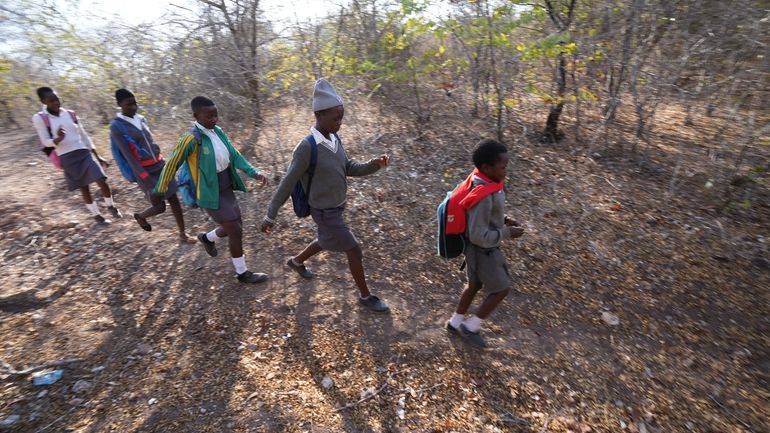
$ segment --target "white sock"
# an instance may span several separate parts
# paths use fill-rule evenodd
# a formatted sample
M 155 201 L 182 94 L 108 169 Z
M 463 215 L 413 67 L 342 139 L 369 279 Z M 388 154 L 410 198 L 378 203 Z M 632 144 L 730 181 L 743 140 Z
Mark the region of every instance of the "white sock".
M 463 321 L 464 317 L 464 315 L 455 312 L 450 319 L 449 322 L 452 327 L 457 329 Z
M 463 321 L 463 323 L 468 330 L 475 333 L 479 331 L 481 326 L 482 321 L 483 320 L 476 316 L 477 315 L 473 315 L 469 318 Z
M 220 238 L 216 233 L 216 229 L 214 229 L 206 234 L 206 237 L 209 241 L 214 242 Z
M 96 202 L 93 202 L 85 205 L 86 207 L 93 216 L 100 215 L 100 212 L 98 206 Z
M 104 197 L 105 203 L 108 207 L 113 206 L 114 206 L 114 203 L 112 198 L 111 196 L 109 197 Z
M 235 268 L 236 273 L 240 275 L 241 274 L 247 271 L 247 269 L 245 261 L 245 256 L 240 256 L 242 257 L 234 257 L 232 258 L 232 262 Z
M 298 262 L 293 258 L 292 257 L 291 261 L 293 265 L 297 266 L 301 266 L 303 264 L 299 262 Z

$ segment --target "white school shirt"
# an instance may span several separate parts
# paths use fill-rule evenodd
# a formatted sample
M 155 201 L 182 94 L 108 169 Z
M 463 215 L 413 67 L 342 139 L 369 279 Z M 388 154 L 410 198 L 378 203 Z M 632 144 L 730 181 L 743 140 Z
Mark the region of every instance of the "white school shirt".
M 149 128 L 144 121 L 144 117 L 137 113 L 132 117 L 124 116 L 121 112 L 117 112 L 117 117 L 127 121 L 139 130 L 141 131 L 143 130 L 143 126 L 149 130 Z
M 72 120 L 72 116 L 65 109 L 60 108 L 59 116 L 51 115 L 43 106 L 42 110 L 48 115 L 52 137 L 50 135 L 41 116 L 37 113 L 31 118 L 41 143 L 45 147 L 50 147 L 55 148 L 58 155 L 63 155 L 70 152 L 81 149 L 92 150 L 93 146 L 92 141 L 83 128 Z M 57 132 L 60 127 L 63 128 L 66 134 L 63 140 L 57 145 L 53 142 L 57 136 Z
M 216 169 L 218 173 L 228 168 L 230 164 L 230 155 L 228 149 L 221 139 L 213 129 L 208 129 L 204 127 L 196 121 L 194 125 L 210 138 L 214 149 L 216 164 Z
M 317 144 L 323 145 L 334 153 L 336 153 L 338 145 L 337 139 L 335 134 L 330 134 L 331 141 L 328 139 L 314 127 L 311 127 L 310 131 L 314 138 Z

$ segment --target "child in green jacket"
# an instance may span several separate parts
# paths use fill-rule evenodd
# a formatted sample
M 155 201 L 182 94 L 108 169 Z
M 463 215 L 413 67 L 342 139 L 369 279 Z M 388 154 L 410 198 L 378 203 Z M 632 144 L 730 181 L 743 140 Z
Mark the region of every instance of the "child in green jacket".
M 242 245 L 242 220 L 240 208 L 233 190 L 246 191 L 245 185 L 236 171 L 237 168 L 260 182 L 263 187 L 268 180 L 235 149 L 222 129 L 216 126 L 218 119 L 217 106 L 209 99 L 198 95 L 191 102 L 192 111 L 196 121 L 192 130 L 181 137 L 169 160 L 163 169 L 154 190 L 155 194 L 164 194 L 177 171 L 183 162 L 187 162 L 196 192 L 196 202 L 220 226 L 207 233 L 200 233 L 197 238 L 211 257 L 218 255 L 215 243 L 220 238 L 228 238 L 229 248 L 238 281 L 245 283 L 260 283 L 268 280 L 268 275 L 260 273 L 253 273 L 246 268 Z

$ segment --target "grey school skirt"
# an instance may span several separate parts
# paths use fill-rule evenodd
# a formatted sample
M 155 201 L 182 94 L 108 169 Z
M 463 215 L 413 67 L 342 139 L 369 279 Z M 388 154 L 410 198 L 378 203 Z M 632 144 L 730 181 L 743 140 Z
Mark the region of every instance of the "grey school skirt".
M 347 251 L 359 245 L 357 240 L 344 221 L 343 216 L 344 207 L 336 207 L 338 208 L 320 209 L 311 208 L 311 215 L 317 226 L 317 239 L 319 244 L 324 250 L 331 251 Z
M 499 247 L 495 248 L 482 248 L 468 242 L 465 252 L 465 256 L 467 269 L 467 275 L 469 282 L 474 282 L 481 285 L 483 290 L 488 293 L 496 293 L 511 288 L 512 282 L 503 253 Z
M 165 165 L 165 161 L 161 160 L 155 164 L 143 168 L 148 172 L 149 176 L 147 179 L 142 179 L 136 176 L 137 182 L 136 182 L 139 187 L 144 193 L 147 200 L 151 202 L 152 192 L 159 179 L 162 170 Z M 168 185 L 168 188 L 164 198 L 168 199 L 177 193 L 178 187 L 176 179 L 172 179 Z
M 241 211 L 237 200 L 235 196 L 230 175 L 229 168 L 218 173 L 219 193 L 219 209 L 214 209 L 204 208 L 207 214 L 216 222 L 220 224 L 228 222 L 237 221 L 241 221 Z
M 68 190 L 73 191 L 97 181 L 106 179 L 106 175 L 99 163 L 93 158 L 90 150 L 84 149 L 78 149 L 59 156 L 62 168 L 63 169 Z

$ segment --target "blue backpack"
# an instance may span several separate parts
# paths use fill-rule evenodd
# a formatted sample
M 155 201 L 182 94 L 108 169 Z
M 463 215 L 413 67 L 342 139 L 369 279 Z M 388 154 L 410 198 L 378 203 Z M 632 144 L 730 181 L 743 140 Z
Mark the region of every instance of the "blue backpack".
M 138 161 L 153 156 L 145 149 L 138 146 L 128 133 L 124 125 L 116 119 L 114 119 L 111 124 L 116 127 L 128 146 L 134 158 Z M 111 136 L 111 150 L 113 157 L 117 164 L 120 171 L 124 178 L 130 182 L 136 182 L 136 179 L 132 169 L 119 147 L 115 140 Z
M 445 199 L 437 206 L 437 220 L 438 224 L 437 239 L 437 251 L 439 256 L 447 259 L 460 256 L 465 250 L 466 245 L 464 234 L 446 234 L 447 216 L 447 209 L 452 192 L 452 190 L 446 194 Z
M 307 171 L 309 175 L 307 191 L 304 190 L 302 186 L 301 181 L 297 181 L 291 194 L 293 209 L 296 215 L 301 218 L 304 218 L 310 215 L 309 196 L 313 177 L 317 161 L 317 145 L 312 133 L 305 138 L 311 144 L 311 157 L 310 164 Z
M 185 205 L 195 208 L 198 208 L 195 186 L 192 179 L 189 165 L 186 160 L 182 164 L 178 172 L 177 176 L 178 190 Z M 197 128 L 193 127 L 190 132 L 196 142 L 197 146 L 201 146 L 201 137 L 200 132 Z

